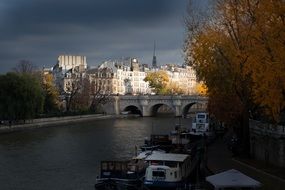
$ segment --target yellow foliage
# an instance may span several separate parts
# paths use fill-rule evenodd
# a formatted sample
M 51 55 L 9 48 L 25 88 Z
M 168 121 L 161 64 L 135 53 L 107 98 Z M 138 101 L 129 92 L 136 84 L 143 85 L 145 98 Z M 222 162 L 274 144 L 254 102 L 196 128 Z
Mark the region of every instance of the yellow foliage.
M 199 95 L 206 96 L 207 94 L 207 86 L 203 83 L 198 83 L 196 86 L 196 90 Z
M 175 83 L 171 82 L 169 82 L 166 87 L 167 91 L 166 90 L 167 94 L 184 94 L 186 93 L 185 90 L 184 90 Z
M 278 122 L 280 114 L 285 108 L 285 7 L 285 0 L 254 0 L 250 1 L 246 0 L 220 0 L 215 8 L 216 18 L 210 22 L 205 24 L 195 35 L 192 40 L 187 41 L 186 48 L 187 60 L 193 60 L 191 63 L 194 67 L 200 80 L 204 81 L 209 91 L 214 92 L 209 94 L 226 97 L 224 93 L 228 93 L 231 98 L 236 93 L 245 109 L 251 109 L 249 106 L 253 103 L 263 110 L 273 120 Z
M 149 86 L 153 89 L 156 94 L 163 94 L 167 92 L 166 87 L 169 81 L 169 77 L 166 71 L 160 70 L 161 71 L 149 72 L 147 75 L 144 80 L 144 81 L 149 82 Z
M 44 74 L 43 77 L 43 88 L 45 92 L 45 107 L 57 109 L 59 108 L 59 92 L 54 83 L 53 75 L 51 74 Z M 47 111 L 51 111 L 49 110 L 44 110 Z

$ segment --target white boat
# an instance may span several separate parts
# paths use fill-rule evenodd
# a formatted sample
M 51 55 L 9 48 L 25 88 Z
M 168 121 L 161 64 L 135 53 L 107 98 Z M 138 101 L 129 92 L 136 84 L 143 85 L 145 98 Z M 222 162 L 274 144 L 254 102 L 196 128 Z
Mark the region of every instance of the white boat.
M 179 187 L 183 186 L 184 183 L 191 172 L 191 160 L 189 155 L 185 154 L 177 154 L 169 153 L 155 152 L 150 155 L 146 158 L 145 159 L 149 165 L 146 170 L 145 176 L 144 183 L 145 186 L 149 187 L 168 188 L 168 187 L 173 188 Z
M 144 177 L 146 168 L 148 165 L 145 160 L 149 155 L 153 154 L 160 153 L 160 151 L 144 151 L 135 156 L 130 160 L 122 161 L 102 161 L 101 163 L 101 167 L 100 176 L 98 176 L 96 180 L 97 182 L 95 185 L 95 189 L 99 190 L 114 189 L 124 189 L 129 188 L 134 189 L 138 189 L 139 186 L 141 186 L 142 180 Z
M 214 132 L 212 128 L 210 126 L 210 121 L 209 114 L 206 112 L 198 112 L 200 113 L 196 113 L 195 117 L 193 118 L 191 131 L 194 133 L 196 133 L 198 135 L 204 135 L 213 137 L 214 136 Z
M 196 113 L 195 117 L 193 118 L 192 125 L 192 131 L 197 132 L 206 132 L 210 130 L 209 127 L 209 114 L 205 112 L 198 112 L 200 113 Z

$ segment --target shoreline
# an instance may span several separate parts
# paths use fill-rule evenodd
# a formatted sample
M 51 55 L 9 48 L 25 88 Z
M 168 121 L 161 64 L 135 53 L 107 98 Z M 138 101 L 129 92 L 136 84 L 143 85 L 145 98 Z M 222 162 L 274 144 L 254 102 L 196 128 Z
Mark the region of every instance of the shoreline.
M 99 120 L 115 118 L 120 118 L 119 116 L 115 115 L 92 114 L 91 114 L 89 115 L 67 116 L 63 117 L 59 117 L 43 118 L 31 120 L 28 121 L 24 124 L 14 125 L 9 126 L 7 125 L 0 125 L 0 134 L 10 133 L 29 129 L 33 129 L 49 127 L 54 127 L 72 123 L 77 123 L 85 121 Z

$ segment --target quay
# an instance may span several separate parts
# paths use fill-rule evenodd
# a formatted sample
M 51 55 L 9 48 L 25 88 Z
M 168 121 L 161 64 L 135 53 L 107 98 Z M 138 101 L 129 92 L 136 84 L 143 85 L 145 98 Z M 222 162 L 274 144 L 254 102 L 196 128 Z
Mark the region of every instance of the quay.
M 58 126 L 73 123 L 83 122 L 88 121 L 115 118 L 119 117 L 114 115 L 96 114 L 90 114 L 88 115 L 66 116 L 62 117 L 60 117 L 42 118 L 30 120 L 27 120 L 25 124 L 7 125 L 0 125 L 0 134 L 3 133 L 7 133 L 24 130 L 29 129 L 41 128 L 54 126 Z
M 285 185 L 285 179 L 283 179 L 279 176 L 282 176 L 282 173 L 285 174 L 285 171 L 280 168 L 275 167 L 258 162 L 254 160 L 252 161 L 256 164 L 250 164 L 245 162 L 245 160 L 242 160 L 237 157 L 232 157 L 231 152 L 227 148 L 225 142 L 221 139 L 216 139 L 208 148 L 208 154 L 207 164 L 209 169 L 215 174 L 221 172 L 231 169 L 235 169 L 249 176 L 262 183 L 261 190 L 283 190 Z M 267 171 L 274 171 L 277 173 L 269 173 L 263 170 L 264 166 L 271 169 Z

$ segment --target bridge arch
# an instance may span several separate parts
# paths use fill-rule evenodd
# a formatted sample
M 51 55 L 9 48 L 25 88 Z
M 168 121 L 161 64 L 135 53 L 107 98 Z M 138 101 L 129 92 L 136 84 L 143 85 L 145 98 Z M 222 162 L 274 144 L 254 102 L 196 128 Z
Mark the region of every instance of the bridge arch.
M 180 116 L 184 115 L 194 108 L 196 104 L 201 103 L 199 104 L 207 105 L 208 99 L 207 97 L 197 96 L 198 95 L 180 96 L 171 96 L 153 95 L 155 96 L 146 95 L 134 96 L 124 95 L 122 96 L 113 96 L 113 101 L 109 101 L 108 103 L 104 105 L 104 108 L 108 114 L 115 114 L 119 115 L 122 111 L 130 111 L 134 112 L 134 110 L 139 110 L 142 115 L 146 117 L 149 116 L 153 116 L 163 104 L 167 106 L 175 113 L 175 116 Z M 205 108 L 207 106 L 201 106 Z
M 154 116 L 157 115 L 158 112 L 161 108 L 165 110 L 162 110 L 166 112 L 164 113 L 173 113 L 171 114 L 175 115 L 175 110 L 172 105 L 170 105 L 166 103 L 156 103 L 158 104 L 154 104 L 149 107 L 149 110 L 150 116 Z
M 127 106 L 122 110 L 125 112 L 129 112 L 131 114 L 138 114 L 142 116 L 142 110 L 137 106 L 133 105 L 129 105 Z
M 186 117 L 190 110 L 190 113 L 193 113 L 205 111 L 207 110 L 207 104 L 198 102 L 193 102 L 186 104 L 182 109 L 182 116 L 185 117 Z
M 196 102 L 191 102 L 193 103 L 190 103 L 186 105 L 182 108 L 182 117 L 186 117 L 189 111 L 194 104 L 196 104 Z

